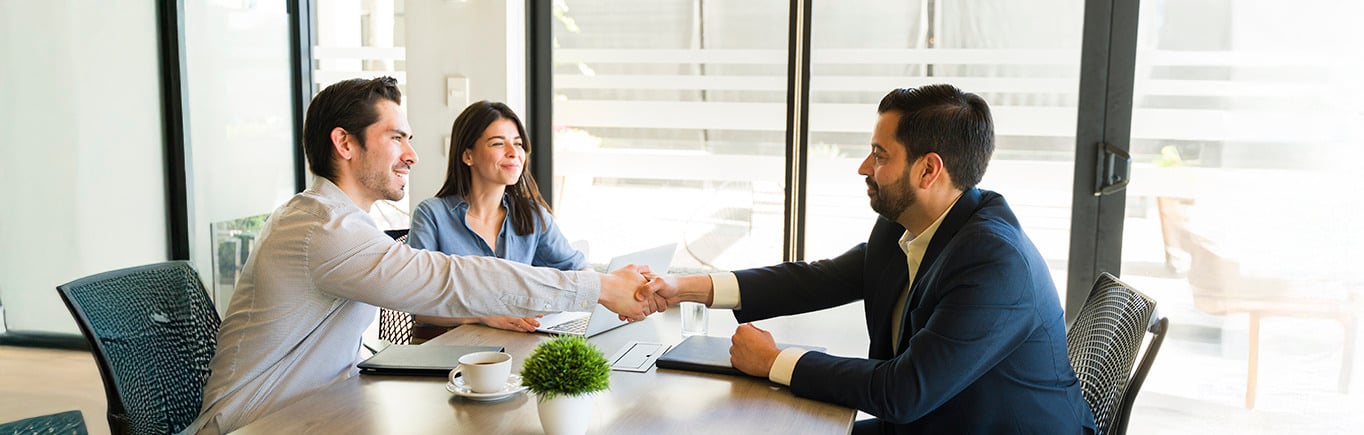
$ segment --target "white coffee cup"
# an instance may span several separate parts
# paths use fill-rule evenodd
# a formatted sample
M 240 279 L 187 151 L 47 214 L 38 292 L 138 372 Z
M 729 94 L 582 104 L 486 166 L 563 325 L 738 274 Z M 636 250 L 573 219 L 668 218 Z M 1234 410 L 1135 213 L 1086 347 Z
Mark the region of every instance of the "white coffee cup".
M 502 352 L 476 352 L 467 354 L 459 358 L 459 365 L 449 373 L 449 378 L 451 383 L 462 374 L 463 384 L 475 393 L 492 393 L 505 390 L 511 370 L 512 355 Z

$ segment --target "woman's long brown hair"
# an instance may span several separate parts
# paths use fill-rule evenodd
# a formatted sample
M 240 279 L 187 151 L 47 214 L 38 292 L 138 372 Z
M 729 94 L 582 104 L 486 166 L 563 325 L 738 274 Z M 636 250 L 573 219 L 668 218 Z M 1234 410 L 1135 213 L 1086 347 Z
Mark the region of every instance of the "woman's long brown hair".
M 447 177 L 441 189 L 436 194 L 436 198 L 457 195 L 467 198 L 472 188 L 472 175 L 470 167 L 462 163 L 463 152 L 472 149 L 491 123 L 503 119 L 509 119 L 516 125 L 527 158 L 517 182 L 507 188 L 508 213 L 512 220 L 514 231 L 519 235 L 527 235 L 535 231 L 534 225 L 538 211 L 542 209 L 551 214 L 550 208 L 539 192 L 539 188 L 529 170 L 529 157 L 532 151 L 531 142 L 519 117 L 507 106 L 500 102 L 491 102 L 484 100 L 469 105 L 454 121 L 451 132 L 451 148 L 447 165 Z M 543 231 L 548 228 L 543 218 L 539 229 Z

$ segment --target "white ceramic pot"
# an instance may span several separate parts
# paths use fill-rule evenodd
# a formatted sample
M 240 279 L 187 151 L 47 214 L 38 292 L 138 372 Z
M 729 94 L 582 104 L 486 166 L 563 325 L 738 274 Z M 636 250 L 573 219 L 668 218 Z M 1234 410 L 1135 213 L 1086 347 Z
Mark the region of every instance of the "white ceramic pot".
M 538 400 L 537 405 L 539 417 L 544 431 L 547 435 L 580 435 L 585 434 L 592 419 L 593 405 L 592 395 L 584 395 L 575 396 L 557 395 L 552 399 L 546 400 Z

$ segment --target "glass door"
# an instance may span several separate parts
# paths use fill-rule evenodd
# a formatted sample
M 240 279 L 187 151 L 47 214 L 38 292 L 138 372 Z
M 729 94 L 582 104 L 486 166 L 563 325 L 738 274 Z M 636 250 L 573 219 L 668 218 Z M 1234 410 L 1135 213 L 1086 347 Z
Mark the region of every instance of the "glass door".
M 1139 35 L 1132 131 L 1133 177 L 1127 193 L 1128 210 L 1123 233 L 1123 279 L 1159 300 L 1161 313 L 1171 319 L 1170 332 L 1132 414 L 1131 430 L 1146 433 L 1204 433 L 1210 428 L 1239 433 L 1346 433 L 1364 424 L 1364 395 L 1359 390 L 1358 328 L 1364 284 L 1359 266 L 1364 257 L 1364 230 L 1359 229 L 1361 183 L 1355 169 L 1364 150 L 1363 122 L 1364 32 L 1359 24 L 1364 4 L 1324 0 L 1286 3 L 1266 0 L 1235 1 L 1143 1 Z

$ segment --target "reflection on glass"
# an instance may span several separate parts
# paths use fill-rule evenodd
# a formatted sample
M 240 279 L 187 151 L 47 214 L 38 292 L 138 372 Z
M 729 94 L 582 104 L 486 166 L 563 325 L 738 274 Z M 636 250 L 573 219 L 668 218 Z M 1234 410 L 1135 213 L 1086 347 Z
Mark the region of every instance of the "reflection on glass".
M 556 2 L 554 13 L 554 160 L 555 212 L 569 238 L 593 241 L 592 263 L 605 263 L 612 255 L 670 242 L 679 242 L 683 248 L 673 267 L 692 268 L 734 268 L 772 263 L 781 260 L 783 191 L 788 2 L 774 0 L 727 2 L 613 0 Z
M 209 276 L 208 286 L 221 314 L 225 312 L 234 290 L 236 281 L 246 264 L 247 259 L 253 250 L 259 234 L 270 214 L 262 214 L 243 218 L 211 223 L 212 245 L 212 272 Z
M 1360 2 L 1316 1 L 1286 3 L 1260 0 L 1228 2 L 1147 1 L 1142 6 L 1135 88 L 1132 153 L 1135 161 L 1124 228 L 1123 279 L 1158 299 L 1173 326 L 1132 415 L 1132 431 L 1159 433 L 1200 433 L 1215 427 L 1242 433 L 1352 433 L 1364 420 L 1357 411 L 1364 404 L 1358 386 L 1360 359 L 1354 357 L 1364 284 L 1361 265 L 1364 235 L 1355 222 L 1363 210 L 1352 193 L 1361 191 L 1357 175 L 1345 172 L 1357 163 L 1364 147 L 1361 79 L 1364 75 L 1363 35 L 1358 20 L 1364 13 Z

